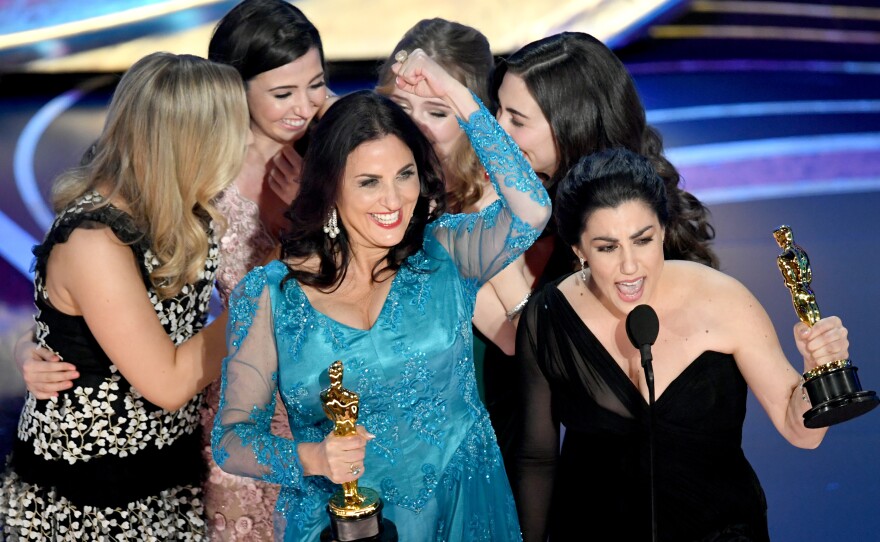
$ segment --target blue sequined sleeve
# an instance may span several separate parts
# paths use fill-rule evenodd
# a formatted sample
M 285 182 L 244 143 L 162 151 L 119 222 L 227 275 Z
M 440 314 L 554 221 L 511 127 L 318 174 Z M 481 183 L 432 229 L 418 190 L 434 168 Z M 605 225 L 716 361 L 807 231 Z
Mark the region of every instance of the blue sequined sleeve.
M 500 199 L 477 214 L 444 215 L 432 225 L 432 234 L 452 256 L 462 275 L 482 283 L 486 282 L 532 245 L 550 218 L 551 208 L 547 192 L 515 143 L 475 95 L 479 108 L 466 121 L 458 120 L 469 139 L 480 161 L 485 168 Z
M 212 432 L 211 444 L 215 461 L 224 471 L 291 487 L 299 487 L 303 484 L 302 467 L 297 456 L 295 442 L 272 434 L 270 428 L 276 400 L 278 361 L 275 344 L 269 284 L 264 269 L 259 267 L 249 273 L 236 288 L 230 298 L 227 337 L 228 354 L 223 363 L 220 401 Z

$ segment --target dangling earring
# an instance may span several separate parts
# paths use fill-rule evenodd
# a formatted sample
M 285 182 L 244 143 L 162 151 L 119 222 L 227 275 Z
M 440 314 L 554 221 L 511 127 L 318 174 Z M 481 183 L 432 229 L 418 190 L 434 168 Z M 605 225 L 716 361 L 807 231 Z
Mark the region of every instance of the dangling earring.
M 328 235 L 330 239 L 335 239 L 340 232 L 338 225 L 337 212 L 335 207 L 329 214 L 327 224 L 323 228 L 324 233 Z
M 580 257 L 579 260 L 580 260 L 581 268 L 580 275 L 583 282 L 585 283 L 587 282 L 587 278 L 586 269 L 587 268 L 586 261 L 584 258 Z

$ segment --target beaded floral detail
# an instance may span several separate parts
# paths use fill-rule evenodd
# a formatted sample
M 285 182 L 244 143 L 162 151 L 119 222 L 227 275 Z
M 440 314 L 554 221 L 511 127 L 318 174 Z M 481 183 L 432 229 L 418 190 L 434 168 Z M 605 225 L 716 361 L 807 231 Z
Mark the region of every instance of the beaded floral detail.
M 215 201 L 216 208 L 227 220 L 228 226 L 220 240 L 220 250 L 223 255 L 223 261 L 217 275 L 218 292 L 225 305 L 232 290 L 251 269 L 262 263 L 275 246 L 275 242 L 261 221 L 259 208 L 256 203 L 242 196 L 236 185 L 232 183 Z
M 492 115 L 480 101 L 478 97 L 472 93 L 473 98 L 479 105 L 479 109 L 470 115 L 467 122 L 457 119 L 460 126 L 470 140 L 481 163 L 489 174 L 490 180 L 498 191 L 498 178 L 502 179 L 505 186 L 512 187 L 523 193 L 528 193 L 533 200 L 543 206 L 550 206 L 549 197 L 515 142 L 501 127 Z
M 170 412 L 156 408 L 125 380 L 114 365 L 109 364 L 108 374 L 97 387 L 78 386 L 47 401 L 39 402 L 29 393 L 19 421 L 18 436 L 23 442 L 31 441 L 35 454 L 48 460 L 63 459 L 71 463 L 109 454 L 124 457 L 152 445 L 162 447 L 172 443 L 181 436 L 195 431 L 199 423 L 198 409 L 202 396 L 197 395 L 178 410 Z M 35 299 L 49 301 L 44 280 L 45 262 L 54 244 L 66 241 L 72 231 L 84 221 L 97 221 L 109 225 L 121 241 L 131 243 L 135 254 L 140 254 L 149 298 L 167 334 L 176 344 L 180 344 L 203 327 L 219 257 L 216 241 L 212 236 L 205 267 L 198 283 L 185 285 L 178 295 L 161 301 L 145 276 L 158 264 L 145 237 L 135 226 L 130 216 L 109 205 L 103 206 L 104 198 L 91 191 L 60 213 L 47 236 L 46 242 L 35 249 Z M 50 331 L 38 312 L 36 316 L 38 344 L 45 347 Z
M 433 385 L 435 372 L 430 369 L 426 355 L 421 352 L 414 352 L 402 342 L 398 341 L 394 346 L 394 352 L 403 359 L 400 381 L 392 393 L 392 398 L 413 430 L 421 440 L 442 449 L 444 445 L 444 438 L 446 431 L 442 429 L 447 422 L 445 401 Z
M 126 458 L 147 449 L 163 448 L 198 430 L 201 396 L 197 395 L 176 411 L 166 411 L 148 402 L 109 361 L 95 384 L 77 386 L 46 401 L 38 401 L 29 393 L 18 424 L 17 438 L 29 445 L 36 456 L 49 461 L 61 461 L 73 464 L 104 456 Z M 205 530 L 202 494 L 200 487 L 178 486 L 116 508 L 75 505 L 54 490 L 22 481 L 14 472 L 8 471 L 3 479 L 0 502 L 5 520 L 4 532 L 10 540 L 49 540 L 68 541 L 99 540 L 203 540 Z M 210 231 L 209 254 L 196 282 L 185 286 L 179 294 L 160 301 L 149 279 L 149 272 L 159 264 L 144 233 L 139 230 L 130 216 L 108 204 L 97 192 L 89 192 L 59 213 L 44 242 L 34 249 L 35 265 L 36 339 L 41 346 L 47 347 L 53 336 L 44 311 L 52 310 L 45 284 L 46 263 L 53 246 L 66 241 L 74 230 L 87 222 L 108 225 L 118 239 L 132 248 L 151 303 L 170 339 L 176 344 L 182 343 L 203 327 L 219 257 L 216 240 Z
M 205 389 L 205 405 L 200 411 L 204 445 L 202 451 L 202 455 L 208 467 L 208 474 L 203 486 L 208 535 L 211 542 L 257 542 L 273 539 L 273 512 L 279 491 L 279 486 L 253 479 L 234 475 L 224 472 L 213 460 L 210 437 L 220 393 L 220 383 L 219 379 Z M 286 412 L 283 407 L 277 407 L 272 422 L 272 432 L 277 435 L 290 437 L 290 431 L 286 421 Z
M 438 482 L 436 467 L 430 464 L 423 464 L 421 468 L 423 487 L 419 491 L 416 497 L 402 495 L 393 478 L 389 477 L 384 478 L 381 483 L 382 494 L 384 499 L 390 504 L 393 504 L 412 511 L 420 511 L 432 497 Z
M 295 442 L 271 434 L 271 424 L 275 409 L 275 394 L 271 401 L 262 407 L 254 405 L 249 416 L 250 423 L 235 424 L 233 430 L 242 445 L 251 449 L 258 464 L 266 467 L 261 478 L 267 482 L 284 485 L 300 485 L 302 481 L 302 468 L 295 453 Z M 227 342 L 231 345 L 230 354 L 223 362 L 222 390 L 226 389 L 227 383 L 228 365 L 244 341 L 259 306 L 258 299 L 267 282 L 265 271 L 261 268 L 257 268 L 242 280 L 231 298 L 229 308 L 229 324 L 227 334 Z M 229 453 L 221 443 L 224 436 L 224 429 L 218 416 L 215 421 L 211 440 L 214 458 L 218 465 L 222 468 L 229 457 Z M 223 412 L 226 402 L 225 396 L 222 391 L 217 412 Z M 277 373 L 272 373 L 272 378 L 277 382 Z
M 391 331 L 396 331 L 406 303 L 416 307 L 421 315 L 425 315 L 425 307 L 432 294 L 431 284 L 429 280 L 430 260 L 423 251 L 419 252 L 407 259 L 406 264 L 402 266 L 394 280 L 383 308 L 384 317 L 378 324 Z
M 59 542 L 110 541 L 204 541 L 205 524 L 202 517 L 201 488 L 182 486 L 162 491 L 155 496 L 128 503 L 125 507 L 107 508 L 92 506 L 77 507 L 53 491 L 21 481 L 14 473 L 9 473 L 0 488 L 0 507 L 4 512 L 5 530 L 0 533 L 0 540 L 4 531 L 9 542 L 26 540 Z
M 23 441 L 32 441 L 33 453 L 48 460 L 62 459 L 70 463 L 110 454 L 120 457 L 126 457 L 151 445 L 168 446 L 182 436 L 193 432 L 199 424 L 198 407 L 202 398 L 198 395 L 176 411 L 166 411 L 150 406 L 134 388 L 121 386 L 122 378 L 115 366 L 111 366 L 112 375 L 101 383 L 97 389 L 90 387 L 75 387 L 68 393 L 49 399 L 42 410 L 37 407 L 37 400 L 29 393 L 18 425 L 18 438 Z

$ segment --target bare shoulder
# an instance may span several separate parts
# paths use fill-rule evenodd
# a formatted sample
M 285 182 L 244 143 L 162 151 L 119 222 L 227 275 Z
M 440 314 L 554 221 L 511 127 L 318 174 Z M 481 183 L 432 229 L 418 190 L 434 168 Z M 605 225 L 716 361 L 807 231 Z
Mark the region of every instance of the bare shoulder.
M 111 228 L 103 224 L 90 222 L 88 227 L 78 227 L 72 231 L 67 241 L 56 246 L 53 250 L 53 255 L 57 254 L 65 259 L 79 260 L 106 263 L 102 258 L 107 257 L 112 261 L 121 257 L 132 258 L 133 254 L 131 248 L 117 237 Z
M 571 274 L 560 282 L 557 287 L 567 298 L 571 299 L 576 294 L 582 293 L 586 288 L 581 272 Z M 590 272 L 587 268 L 585 275 L 589 278 Z
M 748 291 L 742 283 L 733 277 L 710 267 L 696 262 L 673 260 L 665 263 L 673 287 L 690 291 L 692 295 L 697 294 L 703 297 L 712 297 L 724 299 L 730 296 L 737 297 Z
M 122 299 L 121 291 L 127 293 L 135 289 L 143 298 L 144 287 L 134 254 L 130 247 L 118 239 L 109 227 L 76 228 L 65 242 L 55 246 L 50 254 L 47 266 L 46 286 L 53 303 L 57 309 L 69 314 L 83 314 L 87 309 L 82 302 L 89 299 Z
M 759 309 L 760 305 L 752 293 L 737 279 L 722 272 L 699 263 L 682 261 L 671 261 L 666 263 L 669 274 L 671 294 L 680 304 L 698 312 L 701 316 L 711 321 L 717 318 L 726 321 L 739 317 L 743 317 L 754 311 Z

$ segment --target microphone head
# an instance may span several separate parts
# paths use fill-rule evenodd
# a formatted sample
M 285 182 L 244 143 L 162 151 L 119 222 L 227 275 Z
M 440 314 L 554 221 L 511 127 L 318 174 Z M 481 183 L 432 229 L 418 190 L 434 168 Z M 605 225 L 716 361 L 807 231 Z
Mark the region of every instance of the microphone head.
M 642 346 L 649 345 L 653 345 L 659 332 L 659 321 L 656 313 L 653 308 L 648 305 L 643 304 L 635 307 L 627 316 L 625 325 L 628 338 L 634 347 L 641 350 Z

